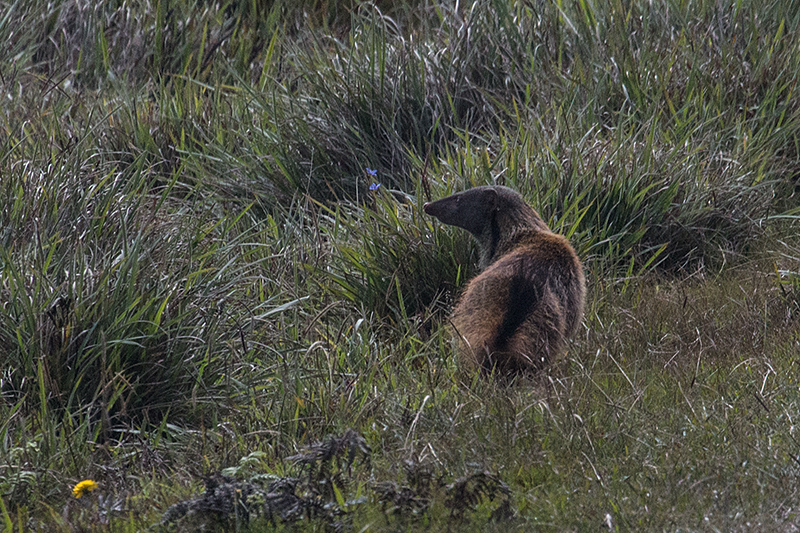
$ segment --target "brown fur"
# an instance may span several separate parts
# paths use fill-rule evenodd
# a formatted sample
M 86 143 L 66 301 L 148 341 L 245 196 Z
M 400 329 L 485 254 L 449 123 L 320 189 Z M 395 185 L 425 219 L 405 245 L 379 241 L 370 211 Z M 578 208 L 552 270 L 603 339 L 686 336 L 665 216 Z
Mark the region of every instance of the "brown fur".
M 424 205 L 425 212 L 445 223 L 468 229 L 479 244 L 481 273 L 469 282 L 453 312 L 452 323 L 460 340 L 459 355 L 467 365 L 489 371 L 493 369 L 504 375 L 539 369 L 565 350 L 565 339 L 576 332 L 582 318 L 585 293 L 585 282 L 582 265 L 566 238 L 552 232 L 534 209 L 527 205 L 518 193 L 501 185 L 475 188 Z

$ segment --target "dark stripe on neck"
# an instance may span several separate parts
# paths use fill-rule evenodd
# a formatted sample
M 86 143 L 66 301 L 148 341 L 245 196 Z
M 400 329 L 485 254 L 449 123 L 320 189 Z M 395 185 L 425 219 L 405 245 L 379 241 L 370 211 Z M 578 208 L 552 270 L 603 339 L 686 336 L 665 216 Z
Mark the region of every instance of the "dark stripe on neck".
M 490 241 L 487 256 L 487 266 L 493 262 L 498 245 L 500 240 L 501 232 L 497 219 L 497 214 L 493 212 L 490 227 Z

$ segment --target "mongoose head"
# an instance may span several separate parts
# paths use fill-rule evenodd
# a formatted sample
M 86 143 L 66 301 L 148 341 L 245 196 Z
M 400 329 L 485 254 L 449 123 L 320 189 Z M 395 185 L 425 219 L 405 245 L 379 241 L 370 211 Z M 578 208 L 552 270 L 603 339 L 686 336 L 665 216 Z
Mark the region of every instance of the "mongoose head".
M 519 193 L 509 188 L 502 186 L 479 186 L 447 197 L 437 201 L 425 203 L 423 207 L 426 213 L 437 218 L 443 223 L 456 226 L 465 229 L 478 238 L 485 233 L 498 218 L 510 226 L 524 226 L 544 231 L 550 231 L 536 211 L 527 204 Z
M 511 189 L 503 186 L 479 186 L 424 205 L 424 212 L 435 217 L 445 224 L 457 226 L 467 230 L 475 237 L 479 245 L 481 256 L 481 266 L 485 268 L 494 259 L 496 252 L 506 244 L 511 244 L 521 232 L 550 230 L 534 209 L 530 207 L 518 193 Z
M 499 195 L 496 187 L 488 186 L 474 187 L 463 192 L 452 195 L 434 202 L 425 203 L 423 208 L 426 213 L 439 219 L 442 223 L 459 227 L 465 229 L 478 238 L 487 228 L 499 206 Z

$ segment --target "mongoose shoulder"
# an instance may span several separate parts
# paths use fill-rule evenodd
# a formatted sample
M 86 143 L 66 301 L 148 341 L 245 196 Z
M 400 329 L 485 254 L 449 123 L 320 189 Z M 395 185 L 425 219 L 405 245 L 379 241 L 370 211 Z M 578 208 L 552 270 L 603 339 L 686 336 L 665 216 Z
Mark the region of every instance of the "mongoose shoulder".
M 459 354 L 462 361 L 469 366 L 506 375 L 538 370 L 564 351 L 566 338 L 575 333 L 582 319 L 585 293 L 585 281 L 582 264 L 566 238 L 552 232 L 534 209 L 528 205 L 518 193 L 503 186 L 485 186 L 474 188 L 424 205 L 424 211 L 446 224 L 458 226 L 470 232 L 478 242 L 482 272 L 468 283 L 452 313 L 452 323 L 459 341 Z

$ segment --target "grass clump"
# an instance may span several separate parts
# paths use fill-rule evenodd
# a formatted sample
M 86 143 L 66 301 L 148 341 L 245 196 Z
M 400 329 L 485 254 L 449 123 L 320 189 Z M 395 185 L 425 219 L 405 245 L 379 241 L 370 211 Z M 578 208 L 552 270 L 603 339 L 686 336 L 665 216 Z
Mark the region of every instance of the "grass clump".
M 333 283 L 332 289 L 335 296 L 350 301 L 355 305 L 390 320 L 394 327 L 404 327 L 413 316 L 421 322 L 427 321 L 431 312 L 439 310 L 442 300 L 462 282 L 465 276 L 473 271 L 466 239 L 458 239 L 434 227 L 432 221 L 423 215 L 421 198 L 408 197 L 399 192 L 386 191 L 381 187 L 371 193 L 364 207 L 345 207 L 328 213 L 321 232 L 332 241 L 337 243 L 331 261 L 327 264 L 326 283 Z M 460 264 L 464 264 L 466 272 L 462 272 Z

